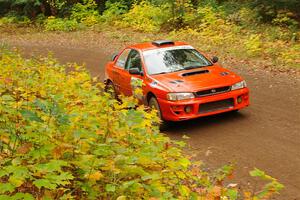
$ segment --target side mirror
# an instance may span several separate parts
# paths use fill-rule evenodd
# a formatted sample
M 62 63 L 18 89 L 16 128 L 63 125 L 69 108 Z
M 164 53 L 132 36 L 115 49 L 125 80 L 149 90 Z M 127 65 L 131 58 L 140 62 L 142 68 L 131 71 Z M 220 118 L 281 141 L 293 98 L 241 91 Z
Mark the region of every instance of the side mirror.
M 212 58 L 212 62 L 215 63 L 217 63 L 219 60 L 219 58 L 215 56 Z
M 130 68 L 129 71 L 130 74 L 135 75 L 142 75 L 142 72 L 138 69 L 140 68 Z
M 115 61 L 115 60 L 118 55 L 118 53 L 114 53 L 111 58 L 111 61 Z

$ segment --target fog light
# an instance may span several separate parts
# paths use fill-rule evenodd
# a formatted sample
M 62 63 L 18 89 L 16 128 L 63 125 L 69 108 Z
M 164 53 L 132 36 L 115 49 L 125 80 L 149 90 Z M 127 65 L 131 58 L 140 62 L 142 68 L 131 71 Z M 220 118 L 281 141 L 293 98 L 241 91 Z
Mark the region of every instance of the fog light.
M 244 95 L 243 96 L 244 101 L 247 101 L 249 98 L 248 93 Z
M 192 106 L 186 106 L 184 109 L 184 111 L 188 114 L 192 112 Z
M 239 96 L 237 99 L 238 104 L 242 103 L 243 99 L 242 100 L 242 96 Z

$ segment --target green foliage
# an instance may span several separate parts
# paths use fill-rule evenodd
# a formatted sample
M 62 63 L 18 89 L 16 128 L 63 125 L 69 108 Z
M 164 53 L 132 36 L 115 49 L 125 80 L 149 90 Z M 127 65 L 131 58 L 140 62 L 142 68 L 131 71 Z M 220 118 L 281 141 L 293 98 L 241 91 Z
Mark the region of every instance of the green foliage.
M 45 20 L 44 24 L 45 30 L 50 31 L 72 31 L 76 30 L 80 27 L 77 21 L 75 20 L 63 19 L 61 18 L 49 17 Z
M 300 14 L 299 12 L 300 2 L 297 0 L 291 0 L 287 1 L 277 0 L 256 0 L 252 1 L 249 1 L 250 6 L 258 11 L 258 13 L 261 17 L 262 22 L 270 22 L 277 17 L 277 15 L 283 11 L 285 12 L 292 13 L 294 17 L 298 16 L 299 18 Z
M 241 196 L 236 188 L 227 188 L 222 184 L 225 178 L 232 173 L 232 166 L 226 166 L 212 175 L 202 169 L 202 165 L 191 161 L 182 154 L 181 142 L 175 142 L 161 134 L 153 124 L 158 122 L 155 111 L 146 111 L 145 106 L 137 106 L 137 101 L 132 97 L 122 97 L 122 102 L 112 99 L 109 94 L 102 92 L 103 85 L 90 77 L 85 69 L 75 64 L 66 67 L 59 64 L 51 58 L 29 59 L 24 59 L 14 52 L 0 50 L 0 133 L 0 199 L 124 199 L 133 197 L 137 198 L 190 199 L 234 199 Z M 269 179 L 270 183 L 257 195 L 250 193 L 256 199 L 263 199 L 280 190 L 282 186 L 275 180 L 259 171 L 259 176 Z
M 295 32 L 299 26 L 299 24 L 296 20 L 291 18 L 293 15 L 293 13 L 288 13 L 284 12 L 282 13 L 278 13 L 276 17 L 272 21 L 273 24 L 278 25 L 282 27 L 285 27 L 289 28 L 292 32 Z
M 40 6 L 42 1 L 40 0 L 4 0 L 0 1 L 0 14 L 1 12 L 2 5 L 5 10 L 6 7 L 6 13 L 4 10 L 4 14 L 6 15 L 12 12 L 15 12 L 17 16 L 20 15 L 26 15 L 26 16 L 31 18 L 34 17 L 37 12 L 37 8 Z
M 111 3 L 109 0 L 106 4 L 106 9 L 103 14 L 102 17 L 102 19 L 106 22 L 111 23 L 121 19 L 123 14 L 127 13 L 128 11 L 128 7 L 120 2 L 117 2 Z
M 168 17 L 169 17 L 167 11 L 166 13 L 164 7 L 158 7 L 153 5 L 146 1 L 144 1 L 139 4 L 134 4 L 132 8 L 129 12 L 123 15 L 121 21 L 117 21 L 117 24 L 121 26 L 130 27 L 134 28 L 136 30 L 146 32 L 153 32 L 158 31 L 163 23 L 167 21 Z
M 14 25 L 21 26 L 25 26 L 30 24 L 31 22 L 29 18 L 25 16 L 19 16 L 11 15 L 7 15 L 7 16 L 0 18 L 0 26 Z
M 73 6 L 71 10 L 71 14 L 70 18 L 75 20 L 80 23 L 84 24 L 84 25 L 89 27 L 94 25 L 97 24 L 100 16 L 97 10 L 95 9 L 97 8 L 96 4 L 94 0 L 84 0 L 83 3 L 78 3 Z
M 270 198 L 270 194 L 274 192 L 275 191 L 281 190 L 285 187 L 283 185 L 277 182 L 277 180 L 270 176 L 266 174 L 262 171 L 258 169 L 254 169 L 253 171 L 250 171 L 250 175 L 253 177 L 257 177 L 267 181 L 269 181 L 271 182 L 266 185 L 265 185 L 264 189 L 257 194 L 258 197 L 262 199 Z
M 61 10 L 67 5 L 67 0 L 46 0 L 46 1 L 50 6 L 52 10 L 52 14 L 56 15 Z
M 260 18 L 256 11 L 252 9 L 245 7 L 242 8 L 231 14 L 230 12 L 229 16 L 229 20 L 235 23 L 236 24 L 244 26 L 253 26 L 258 24 L 260 20 Z

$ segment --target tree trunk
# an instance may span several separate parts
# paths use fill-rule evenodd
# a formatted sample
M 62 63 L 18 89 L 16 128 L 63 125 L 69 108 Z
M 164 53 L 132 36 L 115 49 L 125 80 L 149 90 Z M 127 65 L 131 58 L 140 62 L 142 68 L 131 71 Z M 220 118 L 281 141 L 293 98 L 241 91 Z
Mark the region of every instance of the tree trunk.
M 108 0 L 95 0 L 96 3 L 98 7 L 99 13 L 102 14 L 105 10 L 105 5 L 107 1 Z

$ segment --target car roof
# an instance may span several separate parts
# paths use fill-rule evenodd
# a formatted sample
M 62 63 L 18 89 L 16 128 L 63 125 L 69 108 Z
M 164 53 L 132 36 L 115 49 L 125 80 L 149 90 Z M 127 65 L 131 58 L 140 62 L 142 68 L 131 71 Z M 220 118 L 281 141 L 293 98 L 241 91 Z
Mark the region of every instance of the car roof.
M 169 44 L 155 45 L 154 42 L 149 42 L 141 43 L 129 46 L 129 48 L 139 49 L 139 50 L 143 51 L 155 49 L 159 49 L 169 47 L 181 46 L 188 45 L 187 43 L 179 41 L 175 41 L 177 42 L 173 42 L 173 44 Z

